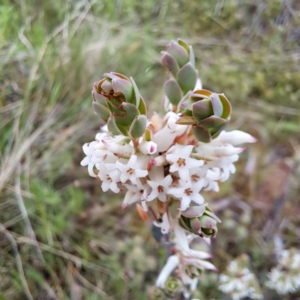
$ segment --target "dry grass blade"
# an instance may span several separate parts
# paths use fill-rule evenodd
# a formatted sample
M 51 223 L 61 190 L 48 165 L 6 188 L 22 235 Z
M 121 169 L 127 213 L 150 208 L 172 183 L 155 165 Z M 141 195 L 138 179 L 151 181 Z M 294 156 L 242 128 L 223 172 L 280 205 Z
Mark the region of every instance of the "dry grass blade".
M 17 267 L 20 277 L 26 298 L 30 300 L 34 300 L 29 289 L 25 276 L 21 259 L 18 249 L 17 244 L 13 236 L 6 230 L 2 224 L 0 224 L 0 230 L 7 238 L 10 242 L 13 248 L 14 255 L 15 255 Z
M 19 208 L 24 220 L 26 227 L 26 228 L 31 239 L 36 241 L 36 237 L 30 222 L 25 205 L 23 199 L 21 195 L 21 191 L 20 174 L 20 165 L 18 165 L 17 168 L 17 172 L 15 182 L 15 196 L 16 196 Z M 41 251 L 39 247 L 37 241 L 35 247 L 37 255 L 40 261 L 45 265 L 45 261 Z

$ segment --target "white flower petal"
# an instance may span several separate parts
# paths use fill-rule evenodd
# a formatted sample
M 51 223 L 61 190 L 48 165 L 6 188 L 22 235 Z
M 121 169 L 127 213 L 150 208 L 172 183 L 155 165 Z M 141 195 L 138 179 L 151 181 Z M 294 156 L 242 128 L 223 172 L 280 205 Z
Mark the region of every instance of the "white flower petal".
M 175 255 L 173 255 L 168 258 L 167 262 L 161 271 L 156 281 L 156 286 L 163 288 L 164 288 L 166 282 L 168 278 L 174 270 L 178 265 L 179 263 L 179 258 Z

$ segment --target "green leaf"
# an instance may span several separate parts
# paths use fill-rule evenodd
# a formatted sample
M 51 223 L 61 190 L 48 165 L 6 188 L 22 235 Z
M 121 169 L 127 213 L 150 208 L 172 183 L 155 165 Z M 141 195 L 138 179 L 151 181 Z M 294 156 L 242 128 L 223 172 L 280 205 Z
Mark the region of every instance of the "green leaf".
M 177 62 L 174 57 L 172 57 L 169 53 L 165 52 L 161 52 L 163 53 L 162 62 L 163 66 L 164 66 L 176 77 L 177 74 L 179 70 L 179 66 Z
M 177 75 L 177 81 L 181 88 L 183 92 L 183 94 L 185 94 L 189 91 L 191 91 L 194 89 L 196 82 L 197 78 L 197 74 L 195 69 L 191 64 L 190 62 L 180 69 Z
M 135 104 L 134 90 L 132 85 L 129 81 L 119 78 L 112 80 L 112 86 L 115 94 L 120 94 L 124 95 L 125 99 L 126 102 L 130 103 Z
M 187 50 L 176 42 L 177 41 L 170 41 L 172 42 L 168 45 L 167 52 L 172 56 L 173 56 L 178 63 L 179 67 L 181 67 L 185 65 L 189 60 L 189 56 Z
M 141 96 L 140 101 L 138 108 L 138 109 L 141 115 L 147 115 L 147 109 L 146 104 L 143 98 Z
M 150 130 L 148 129 L 146 129 L 144 135 L 144 140 L 147 141 L 151 141 L 152 139 L 152 134 Z
M 110 93 L 113 89 L 112 81 L 111 80 L 107 78 L 107 79 L 102 82 L 101 86 L 101 90 L 103 90 L 106 94 L 110 94 Z
M 213 108 L 214 114 L 215 115 L 218 117 L 221 117 L 223 112 L 223 106 L 221 101 L 218 95 L 219 94 L 214 93 L 210 96 Z
M 134 77 L 130 77 L 131 82 L 134 90 L 135 98 L 136 104 L 135 102 L 136 107 L 139 107 L 140 104 L 140 100 L 141 96 L 137 86 L 133 78 Z
M 110 112 L 106 105 L 105 106 L 94 101 L 93 102 L 93 108 L 97 115 L 99 115 L 104 122 L 108 122 L 107 121 L 110 116 Z
M 211 141 L 211 137 L 209 132 L 206 128 L 196 125 L 195 124 L 192 128 L 192 131 L 194 135 L 200 142 L 209 143 Z
M 209 98 L 211 96 L 212 92 L 208 90 L 202 89 L 198 90 L 197 90 L 192 93 L 191 98 L 195 97 L 198 98 Z
M 213 107 L 210 99 L 204 99 L 196 102 L 192 105 L 192 108 L 193 116 L 197 122 L 198 122 L 211 116 L 214 114 L 213 109 Z
M 97 92 L 96 88 L 93 87 L 92 94 L 93 100 L 96 102 L 106 106 L 106 99 L 107 99 L 106 97 L 102 95 Z
M 226 127 L 228 123 L 228 119 L 221 127 L 217 128 L 216 128 L 213 130 L 211 130 L 211 134 L 212 138 L 214 138 L 218 137 L 218 136 Z
M 209 130 L 211 128 L 215 128 L 215 127 L 219 128 L 224 125 L 227 121 L 214 115 L 200 121 L 197 125 L 199 125 Z
M 138 109 L 137 108 L 134 104 L 123 102 L 120 108 L 123 110 L 119 113 L 115 113 L 113 114 L 114 116 L 115 122 L 118 128 L 121 126 L 130 127 L 132 122 L 139 113 Z
M 223 112 L 221 117 L 225 119 L 228 119 L 226 118 L 230 117 L 231 113 L 232 110 L 231 105 L 229 101 L 224 94 L 220 94 L 219 96 L 221 103 L 222 101 L 223 108 Z
M 179 38 L 177 40 L 178 44 L 184 48 L 188 53 L 189 50 L 189 45 L 183 40 Z
M 189 46 L 189 60 L 191 64 L 195 69 L 196 66 L 195 57 L 194 52 L 192 46 Z
M 193 117 L 192 116 L 188 116 L 182 115 L 176 122 L 176 124 L 187 125 L 192 125 L 197 123 Z
M 130 136 L 134 139 L 141 137 L 145 132 L 147 125 L 147 117 L 144 115 L 140 115 L 135 118 L 135 119 L 132 123 L 130 128 L 129 131 Z
M 183 95 L 180 87 L 176 81 L 174 79 L 170 79 L 165 83 L 164 88 L 165 93 L 169 100 L 173 105 L 177 106 L 178 104 L 181 100 Z
M 113 135 L 118 135 L 122 134 L 121 132 L 116 125 L 113 117 L 112 116 L 108 119 L 107 123 L 108 131 Z

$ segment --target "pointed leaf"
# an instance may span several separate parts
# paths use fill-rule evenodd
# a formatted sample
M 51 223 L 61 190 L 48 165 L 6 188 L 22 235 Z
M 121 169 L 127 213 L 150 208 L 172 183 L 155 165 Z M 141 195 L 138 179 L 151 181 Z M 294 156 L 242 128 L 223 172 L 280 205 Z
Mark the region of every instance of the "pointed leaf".
M 194 135 L 200 142 L 209 143 L 211 140 L 210 134 L 208 130 L 203 127 L 195 125 L 192 127 L 192 131 Z
M 195 96 L 196 97 L 209 98 L 211 96 L 212 92 L 208 90 L 202 89 L 194 91 L 192 95 L 191 96 L 191 97 Z
M 214 114 L 215 115 L 218 117 L 221 117 L 223 112 L 223 106 L 221 101 L 218 95 L 219 94 L 214 93 L 210 96 L 213 108 Z
M 214 128 L 215 127 L 219 128 L 227 122 L 227 121 L 221 118 L 215 116 L 211 116 L 207 118 L 200 121 L 197 125 L 199 125 L 209 130 L 210 128 Z
M 147 115 L 147 109 L 146 104 L 143 98 L 141 96 L 139 104 L 138 109 L 141 115 Z
M 111 80 L 107 78 L 107 79 L 103 81 L 101 85 L 101 89 L 106 93 L 104 94 L 110 94 L 113 89 L 112 82 Z
M 194 89 L 196 82 L 197 78 L 197 74 L 195 69 L 191 64 L 190 62 L 180 69 L 177 75 L 177 81 L 181 88 L 184 94 L 185 94 L 189 91 L 191 91 Z
M 148 129 L 146 129 L 144 135 L 144 140 L 150 142 L 148 141 L 152 141 L 152 132 Z
M 180 45 L 175 41 L 171 41 L 171 42 L 168 46 L 167 51 L 170 55 L 174 57 L 180 67 L 184 66 L 189 61 L 189 57 L 188 53 L 185 49 L 185 48 Z
M 164 88 L 165 93 L 169 100 L 173 105 L 177 106 L 180 101 L 182 98 L 182 92 L 180 87 L 177 82 L 174 79 L 170 79 L 165 83 Z
M 189 50 L 189 45 L 183 40 L 179 38 L 177 40 L 178 44 L 184 48 L 188 53 Z
M 192 66 L 195 68 L 196 63 L 195 62 L 195 57 L 193 49 L 190 45 L 189 48 L 189 60 Z
M 136 108 L 137 106 L 138 108 L 140 104 L 140 100 L 141 96 L 137 86 L 133 78 L 134 77 L 130 77 L 131 82 L 134 90 L 135 98 L 136 103 L 135 101 Z
M 218 130 L 211 131 L 211 135 L 213 139 L 214 138 L 218 137 L 218 136 L 226 127 L 228 123 L 228 121 L 225 122 L 227 123 L 225 123 L 219 128 L 216 129 Z
M 106 100 L 107 98 L 102 95 L 98 93 L 97 92 L 95 88 L 93 88 L 92 92 L 92 96 L 94 101 L 103 105 L 106 106 Z
M 94 101 L 93 100 L 93 105 L 92 103 L 95 113 L 96 111 L 96 114 L 100 116 L 106 123 L 109 117 L 110 117 L 110 113 L 109 109 L 105 106 Z
M 221 117 L 225 119 L 229 118 L 231 114 L 231 109 L 232 111 L 231 105 L 229 101 L 224 94 L 220 94 L 219 96 L 221 103 L 222 101 L 223 108 L 223 112 Z
M 114 72 L 109 73 L 112 74 L 116 76 L 125 80 L 129 81 L 131 80 L 127 79 L 129 78 L 124 75 L 120 73 Z
M 144 133 L 146 129 L 147 125 L 147 117 L 144 115 L 140 115 L 136 117 L 132 123 L 130 128 L 129 131 L 130 136 L 135 139 L 140 137 L 143 136 Z
M 113 90 L 115 94 L 121 94 L 125 96 L 125 100 L 126 102 L 135 104 L 134 93 L 133 87 L 131 83 L 126 80 L 118 78 L 119 79 L 114 79 L 112 80 L 112 84 Z
M 213 109 L 212 104 L 210 99 L 205 99 L 195 102 L 192 106 L 192 108 L 193 116 L 197 122 L 198 122 L 209 117 L 209 116 L 213 115 Z
M 111 116 L 108 120 L 107 124 L 108 130 L 112 135 L 118 135 L 122 134 L 117 127 L 115 123 L 113 118 Z
M 188 116 L 182 115 L 176 122 L 176 124 L 187 125 L 192 125 L 197 123 L 193 117 L 192 116 Z
M 176 77 L 177 74 L 179 70 L 179 66 L 177 62 L 174 57 L 172 57 L 169 53 L 165 52 L 161 52 L 163 53 L 162 62 L 163 66 L 164 66 Z
M 104 75 L 102 76 L 112 79 L 110 80 L 117 79 L 123 79 L 129 81 L 129 80 L 126 76 L 119 73 L 113 72 L 109 72 L 111 73 L 104 73 Z

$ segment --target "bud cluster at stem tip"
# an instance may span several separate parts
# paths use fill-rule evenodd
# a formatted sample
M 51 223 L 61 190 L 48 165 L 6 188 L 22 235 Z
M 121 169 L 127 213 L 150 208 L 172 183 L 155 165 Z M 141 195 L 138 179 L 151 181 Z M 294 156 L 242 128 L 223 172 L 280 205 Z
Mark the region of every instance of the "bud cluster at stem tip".
M 118 73 L 110 72 L 112 73 L 105 73 L 103 79 L 95 83 L 93 87 L 92 94 L 94 99 L 93 104 L 94 110 L 107 125 L 110 132 L 115 135 L 123 135 L 135 139 L 140 137 L 144 134 L 147 125 L 146 106 L 134 81 L 133 78 L 128 79 L 126 76 Z

